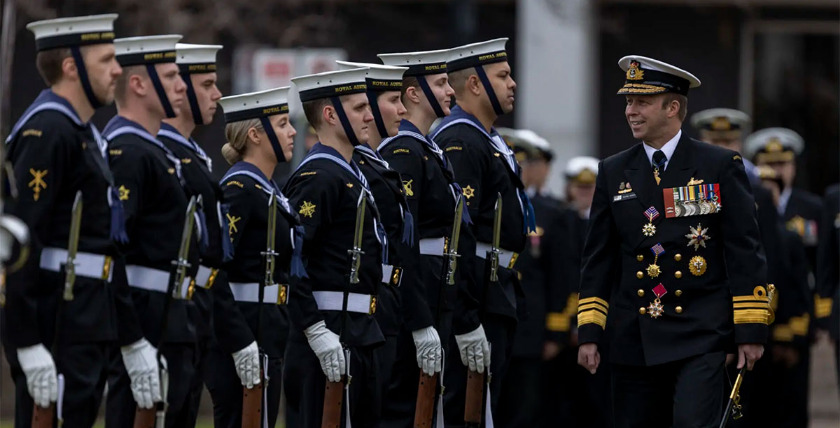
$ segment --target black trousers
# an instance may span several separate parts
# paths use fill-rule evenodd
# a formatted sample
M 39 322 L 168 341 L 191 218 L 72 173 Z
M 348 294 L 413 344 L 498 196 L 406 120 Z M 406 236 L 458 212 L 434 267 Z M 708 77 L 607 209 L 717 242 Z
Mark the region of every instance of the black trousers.
M 234 366 L 232 355 L 227 353 L 215 343 L 208 348 L 208 353 L 206 357 L 206 382 L 213 401 L 214 427 L 219 428 L 239 428 L 242 423 L 242 386 Z M 282 387 L 282 358 L 269 358 L 267 370 L 269 380 L 267 394 L 267 415 L 269 428 L 275 426 L 278 417 Z
M 317 428 L 321 426 L 326 378 L 321 369 L 319 361 L 305 339 L 292 338 L 287 345 L 283 375 L 288 408 L 295 414 L 296 426 L 287 428 Z M 350 347 L 351 354 L 349 368 L 352 379 L 350 386 L 350 417 L 353 428 L 375 428 L 379 426 L 382 396 L 378 376 L 377 356 L 373 346 L 367 347 Z M 346 398 L 343 406 L 347 405 Z
M 616 428 L 718 428 L 725 403 L 725 376 L 724 369 L 725 355 L 723 351 L 700 355 L 682 360 L 655 366 L 642 367 L 613 364 L 612 369 L 612 379 L 614 412 L 615 416 L 614 423 Z
M 95 423 L 108 373 L 109 343 L 70 343 L 61 345 L 57 356 L 53 356 L 57 366 L 58 373 L 65 377 L 65 390 L 63 402 L 64 428 L 91 428 Z M 30 426 L 34 402 L 28 393 L 26 379 L 18 361 L 15 348 L 5 347 L 6 358 L 10 365 L 12 379 L 15 385 L 15 428 L 25 428 Z
M 169 382 L 168 397 L 168 408 L 165 419 L 167 428 L 190 428 L 190 391 L 194 377 L 198 375 L 195 357 L 195 344 L 170 343 L 162 346 L 162 352 L 167 362 Z M 120 351 L 115 346 L 112 350 L 108 381 L 109 391 L 107 399 L 105 424 L 106 428 L 121 428 L 132 427 L 137 405 L 133 397 L 130 386 L 130 379 L 126 371 Z
M 492 375 L 490 384 L 491 400 L 491 409 L 494 415 L 497 412 L 503 379 L 509 364 L 516 326 L 516 321 L 509 318 L 487 313 L 482 321 L 483 327 L 488 340 L 492 345 L 491 354 L 491 371 Z M 462 364 L 457 344 L 453 335 L 450 340 L 449 347 L 451 351 L 446 354 L 446 372 L 444 380 L 445 389 L 444 398 L 444 414 L 446 427 L 464 427 L 463 419 L 465 406 L 466 384 L 468 367 Z
M 189 407 L 187 419 L 188 426 L 192 427 L 196 425 L 201 402 L 202 395 L 206 377 L 210 374 L 208 373 L 207 360 L 208 348 L 210 340 L 201 340 L 197 345 L 195 349 L 196 373 L 192 380 L 192 384 L 190 385 L 188 402 Z
M 541 406 L 541 399 L 540 395 L 543 372 L 543 366 L 540 357 L 513 357 L 511 361 L 502 383 L 500 402 L 505 403 L 498 408 L 498 413 L 494 415 L 494 421 L 499 427 L 512 428 L 534 428 L 540 426 Z

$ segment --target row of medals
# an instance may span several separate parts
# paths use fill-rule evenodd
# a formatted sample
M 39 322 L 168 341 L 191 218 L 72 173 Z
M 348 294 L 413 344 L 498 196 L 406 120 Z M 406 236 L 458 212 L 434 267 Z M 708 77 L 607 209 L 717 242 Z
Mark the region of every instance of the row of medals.
M 720 208 L 716 201 L 693 201 L 695 202 L 675 203 L 675 211 L 679 217 L 681 210 L 690 209 L 691 214 L 684 215 L 696 215 L 698 209 L 701 214 L 716 213 Z M 694 250 L 698 251 L 700 247 L 706 248 L 706 241 L 710 239 L 708 228 L 704 228 L 699 222 L 696 227 L 690 227 L 690 232 L 684 236 L 689 240 L 688 246 L 694 246 Z M 646 312 L 654 319 L 663 315 L 664 309 L 661 299 L 668 291 L 661 282 L 651 290 L 657 298 L 648 305 Z M 653 263 L 646 268 L 646 274 L 651 278 L 657 278 L 662 272 L 657 258 L 666 252 L 661 244 L 657 244 L 650 248 L 655 257 Z M 656 233 L 656 226 L 652 223 L 660 215 L 655 207 L 651 207 L 643 213 L 649 222 L 643 226 L 642 232 L 645 237 L 653 237 Z M 689 269 L 692 275 L 699 277 L 703 275 L 707 269 L 706 259 L 699 255 L 694 255 L 689 262 Z M 638 271 L 637 276 L 641 280 L 645 275 Z M 680 262 L 681 256 L 676 255 L 675 260 Z M 638 259 L 642 262 L 643 256 L 639 255 Z M 682 208 L 677 207 L 682 204 Z

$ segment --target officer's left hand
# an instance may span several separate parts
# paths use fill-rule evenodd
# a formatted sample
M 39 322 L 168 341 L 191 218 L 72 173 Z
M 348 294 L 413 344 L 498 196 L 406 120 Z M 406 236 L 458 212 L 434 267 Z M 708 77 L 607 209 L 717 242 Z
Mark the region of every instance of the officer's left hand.
M 438 332 L 432 326 L 412 331 L 412 335 L 416 348 L 416 356 L 418 365 L 426 375 L 433 376 L 435 372 L 440 372 L 442 368 L 442 347 Z
M 585 343 L 579 346 L 578 364 L 582 366 L 592 374 L 595 374 L 600 363 L 600 354 L 598 350 L 598 345 L 595 343 Z
M 764 346 L 760 344 L 738 344 L 738 362 L 737 369 L 741 369 L 746 363 L 747 370 L 752 370 L 756 361 L 757 361 L 762 357 L 764 350 Z

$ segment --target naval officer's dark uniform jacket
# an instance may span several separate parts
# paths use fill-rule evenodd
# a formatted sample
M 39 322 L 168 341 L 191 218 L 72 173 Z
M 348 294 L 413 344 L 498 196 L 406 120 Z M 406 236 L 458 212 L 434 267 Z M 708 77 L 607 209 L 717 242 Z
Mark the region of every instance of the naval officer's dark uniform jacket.
M 347 251 L 353 248 L 357 205 L 368 184 L 355 162 L 347 162 L 334 148 L 317 143 L 288 181 L 284 190 L 293 209 L 297 211 L 304 227 L 303 253 L 306 258 L 308 277 L 291 284 L 289 307 L 291 326 L 284 377 L 289 406 L 296 410 L 302 426 L 320 426 L 326 377 L 316 356 L 310 347 L 304 334 L 305 329 L 320 321 L 325 321 L 327 328 L 337 334 L 342 333 L 342 340 L 352 352 L 348 366 L 353 380 L 350 386 L 351 407 L 350 412 L 353 425 L 374 426 L 378 423 L 380 411 L 380 387 L 374 348 L 385 340 L 375 317 L 377 306 L 376 293 L 382 279 L 382 266 L 388 242 L 380 222 L 376 203 L 369 195 L 364 220 L 361 262 L 358 284 L 350 285 L 350 259 Z M 351 293 L 348 314 L 344 330 L 340 332 L 342 323 L 341 298 L 346 289 Z
M 109 144 L 110 164 L 126 213 L 126 226 L 129 242 L 124 249 L 126 262 L 125 279 L 129 288 L 134 311 L 140 319 L 144 337 L 154 346 L 164 343 L 161 350 L 167 361 L 169 372 L 169 385 L 167 426 L 186 424 L 189 417 L 189 388 L 196 371 L 194 364 L 196 337 L 196 327 L 189 316 L 190 283 L 197 272 L 199 257 L 195 228 L 191 240 L 188 260 L 190 264 L 178 298 L 171 299 L 164 331 L 164 311 L 173 260 L 177 260 L 185 221 L 188 199 L 184 186 L 180 160 L 158 140 L 138 124 L 118 115 L 110 120 L 103 133 Z M 106 421 L 107 426 L 128 426 L 132 424 L 136 407 L 130 389 L 130 381 L 118 352 L 112 360 Z
M 121 260 L 115 240 L 124 233 L 119 202 L 114 193 L 113 178 L 107 163 L 107 146 L 93 124 L 83 123 L 68 100 L 47 89 L 40 94 L 14 127 L 7 140 L 7 159 L 12 163 L 18 192 L 17 198 L 6 198 L 6 212 L 24 221 L 29 228 L 30 253 L 26 262 L 17 272 L 9 274 L 6 285 L 8 298 L 5 306 L 2 337 L 16 387 L 16 421 L 27 425 L 31 421 L 32 401 L 28 394 L 24 375 L 17 360 L 16 349 L 41 343 L 52 352 L 59 373 L 65 375 L 67 394 L 63 400 L 66 426 L 90 426 L 95 420 L 108 363 L 109 347 L 118 342 L 125 344 L 141 339 L 138 320 L 116 310 L 118 291 L 113 280 Z M 60 317 L 58 308 L 64 290 L 64 272 L 74 199 L 78 190 L 82 192 L 83 209 L 78 247 L 76 274 L 72 301 L 61 302 Z
M 474 276 L 469 294 L 458 300 L 469 312 L 473 306 L 492 346 L 491 371 L 493 375 L 491 385 L 492 407 L 497 407 L 501 384 L 512 350 L 516 324 L 525 308 L 522 290 L 514 266 L 518 254 L 525 248 L 527 214 L 533 215 L 513 153 L 494 129 L 488 133 L 474 116 L 457 106 L 442 120 L 432 137 L 441 146 L 452 165 L 457 182 L 462 188 L 472 222 L 471 229 L 475 238 L 476 257 L 466 260 L 459 268 Z M 457 353 L 449 351 L 447 361 L 449 372 L 445 378 L 446 394 L 446 420 L 455 423 L 462 421 L 466 370 Z M 502 214 L 500 242 L 501 252 L 498 285 L 489 286 L 485 276 L 485 256 L 493 237 L 494 209 L 499 193 L 502 197 Z M 458 349 L 453 337 L 449 349 Z M 454 330 L 455 335 L 466 332 Z
M 641 143 L 602 161 L 597 179 L 583 259 L 578 317 L 580 343 L 598 343 L 608 330 L 614 385 L 620 376 L 621 385 L 614 390 L 617 426 L 632 425 L 650 417 L 650 426 L 705 426 L 715 423 L 723 402 L 723 354 L 735 344 L 766 343 L 770 312 L 765 262 L 755 216 L 755 206 L 741 158 L 737 153 L 696 141 L 683 134 L 657 186 L 650 162 Z M 682 188 L 690 184 L 706 186 L 705 194 L 709 196 L 702 211 L 689 205 L 672 204 L 682 212 L 709 212 L 703 215 L 667 218 L 674 208 L 665 207 L 667 194 L 676 200 L 692 198 L 673 194 L 673 188 Z M 653 236 L 643 235 L 643 226 L 649 222 L 644 213 L 652 206 L 660 215 L 652 221 L 657 230 Z M 686 394 L 701 394 L 710 398 L 688 406 L 677 403 Z M 695 246 L 686 235 L 705 236 L 704 245 Z M 655 319 L 657 292 L 661 295 L 662 314 Z M 632 397 L 627 388 L 638 387 Z M 719 202 L 720 210 L 707 203 Z
M 817 323 L 820 328 L 827 329 L 835 344 L 835 355 L 840 363 L 840 309 L 838 305 L 838 291 L 840 287 L 840 185 L 833 185 L 827 189 L 824 198 L 824 205 L 821 225 L 817 272 L 817 293 L 818 297 L 816 304 Z M 838 366 L 838 378 L 840 378 L 840 364 Z

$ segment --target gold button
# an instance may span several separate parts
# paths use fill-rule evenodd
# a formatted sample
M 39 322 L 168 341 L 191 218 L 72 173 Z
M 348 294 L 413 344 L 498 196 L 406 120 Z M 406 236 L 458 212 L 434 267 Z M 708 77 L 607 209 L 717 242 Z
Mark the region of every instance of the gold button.
M 638 256 L 636 257 L 639 262 L 640 260 L 640 262 L 644 260 L 644 256 L 642 254 L 638 254 L 640 255 L 636 255 Z
M 681 261 L 682 257 L 681 254 L 676 254 L 674 257 L 675 261 Z
M 676 290 L 675 295 L 677 296 L 675 297 L 680 297 L 682 294 L 683 293 L 682 290 Z
M 639 310 L 639 312 L 641 315 L 645 315 L 646 313 L 647 312 L 645 307 L 641 307 Z
M 644 277 L 644 273 L 640 271 L 639 270 L 636 274 L 636 275 L 638 279 L 643 279 Z
M 682 276 L 682 272 L 680 271 L 676 271 L 675 273 L 675 277 L 678 279 L 680 279 Z
M 681 314 L 683 312 L 683 308 L 681 306 L 677 306 L 675 309 L 675 311 L 677 314 Z
M 639 297 L 643 297 L 645 295 L 645 291 L 643 289 L 639 289 L 637 292 L 637 294 Z

